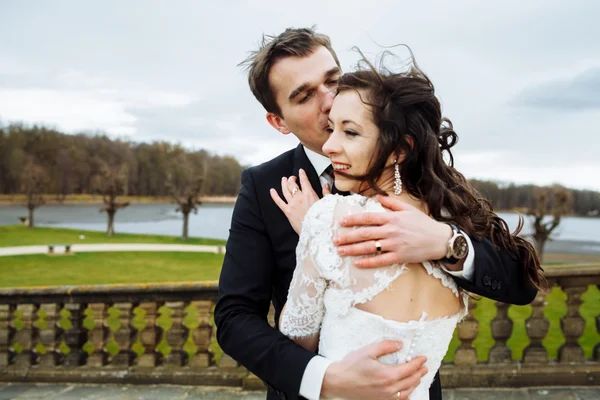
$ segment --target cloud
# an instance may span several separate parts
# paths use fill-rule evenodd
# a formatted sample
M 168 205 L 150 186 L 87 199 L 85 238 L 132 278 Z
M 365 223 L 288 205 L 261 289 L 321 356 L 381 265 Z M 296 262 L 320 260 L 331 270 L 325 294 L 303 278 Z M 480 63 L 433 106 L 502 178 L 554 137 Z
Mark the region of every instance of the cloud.
M 8 122 L 15 121 L 25 121 L 31 123 L 41 123 L 47 125 L 51 125 L 68 132 L 73 132 L 85 130 L 102 130 L 121 135 L 135 135 L 135 117 L 125 111 L 124 104 L 117 101 L 104 100 L 85 93 L 70 90 L 30 89 L 5 89 L 0 92 L 0 109 L 4 120 Z
M 515 105 L 520 106 L 558 111 L 600 110 L 600 65 L 577 74 L 571 77 L 561 78 L 551 81 L 549 81 L 526 88 L 520 93 L 516 97 L 513 101 Z
M 600 94 L 600 24 L 596 23 L 600 2 L 593 0 L 576 0 L 576 6 L 557 0 L 510 0 L 483 2 L 475 0 L 414 2 L 381 0 L 371 4 L 363 0 L 329 1 L 307 0 L 301 4 L 264 1 L 227 3 L 180 0 L 176 8 L 164 1 L 124 2 L 109 0 L 94 3 L 69 0 L 58 2 L 38 2 L 34 8 L 18 2 L 0 2 L 0 55 L 0 115 L 4 121 L 42 122 L 70 132 L 97 130 L 136 141 L 165 140 L 197 149 L 232 155 L 247 164 L 259 164 L 298 144 L 293 135 L 281 136 L 266 123 L 264 111 L 249 91 L 245 73 L 236 65 L 257 45 L 263 33 L 276 34 L 286 28 L 316 25 L 320 31 L 330 35 L 345 72 L 350 70 L 358 55 L 350 50 L 355 45 L 372 57 L 383 50 L 376 43 L 387 46 L 406 42 L 412 48 L 419 63 L 432 80 L 443 105 L 443 114 L 451 119 L 461 139 L 456 149 L 457 164 L 468 175 L 509 180 L 572 181 L 572 185 L 600 185 L 596 172 L 600 165 L 595 149 L 600 148 L 600 136 L 593 132 L 599 116 Z

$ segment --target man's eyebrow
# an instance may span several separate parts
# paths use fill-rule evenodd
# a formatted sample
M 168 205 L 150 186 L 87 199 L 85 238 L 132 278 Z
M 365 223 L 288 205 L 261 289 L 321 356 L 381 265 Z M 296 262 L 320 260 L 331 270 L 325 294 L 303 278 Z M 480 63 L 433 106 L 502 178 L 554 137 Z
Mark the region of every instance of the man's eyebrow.
M 331 77 L 333 75 L 337 74 L 341 72 L 339 66 L 338 68 L 337 66 L 332 68 L 325 73 L 325 77 Z
M 297 88 L 289 95 L 288 100 L 290 100 L 291 101 L 301 93 L 307 89 L 310 85 L 308 82 L 306 82 L 302 84 Z
M 288 100 L 291 101 L 310 86 L 310 82 L 306 82 L 302 84 L 297 88 L 289 95 Z M 325 72 L 324 77 L 328 78 L 339 73 L 340 73 L 340 68 L 336 66 Z

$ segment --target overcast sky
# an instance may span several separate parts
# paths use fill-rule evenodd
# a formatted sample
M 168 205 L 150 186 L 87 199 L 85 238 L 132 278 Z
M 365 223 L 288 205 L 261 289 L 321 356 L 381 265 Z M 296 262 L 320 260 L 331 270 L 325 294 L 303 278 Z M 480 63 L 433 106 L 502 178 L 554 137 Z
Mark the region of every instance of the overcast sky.
M 455 152 L 458 167 L 467 177 L 524 183 L 561 183 L 570 187 L 600 190 L 600 22 L 600 0 L 404 1 L 347 0 L 339 1 L 166 1 L 79 0 L 41 1 L 4 0 L 0 2 L 0 117 L 4 124 L 11 122 L 42 123 L 66 132 L 103 131 L 111 136 L 136 141 L 168 140 L 192 148 L 232 155 L 248 166 L 263 162 L 298 144 L 293 136 L 282 136 L 267 124 L 264 111 L 249 91 L 245 73 L 237 65 L 258 43 L 263 33 L 277 34 L 289 27 L 317 26 L 318 30 L 329 35 L 346 72 L 358 58 L 351 48 L 358 45 L 369 57 L 381 52 L 379 45 L 409 44 L 421 67 L 431 77 L 443 106 L 443 114 L 451 119 L 460 139 Z

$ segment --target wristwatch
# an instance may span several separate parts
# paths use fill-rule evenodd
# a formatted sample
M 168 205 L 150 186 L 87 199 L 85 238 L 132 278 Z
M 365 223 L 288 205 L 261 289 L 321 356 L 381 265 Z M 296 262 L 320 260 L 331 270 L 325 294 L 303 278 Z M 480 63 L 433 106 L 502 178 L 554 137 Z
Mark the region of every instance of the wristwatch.
M 439 260 L 440 262 L 450 264 L 455 264 L 467 256 L 469 250 L 467 240 L 465 236 L 454 224 L 448 223 L 448 224 L 452 229 L 453 233 L 447 244 L 447 249 L 445 257 Z

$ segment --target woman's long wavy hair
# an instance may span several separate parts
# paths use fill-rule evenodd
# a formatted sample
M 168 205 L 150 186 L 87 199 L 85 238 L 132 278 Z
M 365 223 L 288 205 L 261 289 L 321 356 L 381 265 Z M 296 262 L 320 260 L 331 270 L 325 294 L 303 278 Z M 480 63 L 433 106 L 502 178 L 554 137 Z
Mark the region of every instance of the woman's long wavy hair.
M 380 132 L 377 145 L 368 171 L 364 176 L 350 176 L 363 182 L 380 194 L 386 194 L 376 183 L 387 168 L 386 163 L 392 153 L 405 155 L 399 167 L 404 190 L 412 196 L 425 202 L 432 217 L 439 221 L 454 223 L 475 239 L 489 239 L 496 247 L 506 251 L 515 259 L 520 260 L 524 267 L 524 278 L 532 285 L 541 290 L 547 285 L 538 255 L 533 245 L 518 235 L 524 225 L 522 216 L 515 232 L 511 234 L 506 222 L 493 212 L 490 202 L 482 197 L 454 167 L 454 160 L 451 149 L 459 140 L 449 119 L 442 117 L 440 103 L 436 97 L 433 84 L 416 63 L 412 55 L 412 66 L 406 72 L 394 73 L 383 67 L 384 53 L 378 69 L 363 56 L 355 72 L 345 74 L 340 78 L 339 91 L 356 90 L 364 103 L 371 107 L 374 121 Z M 449 163 L 444 161 L 444 151 L 448 154 Z

